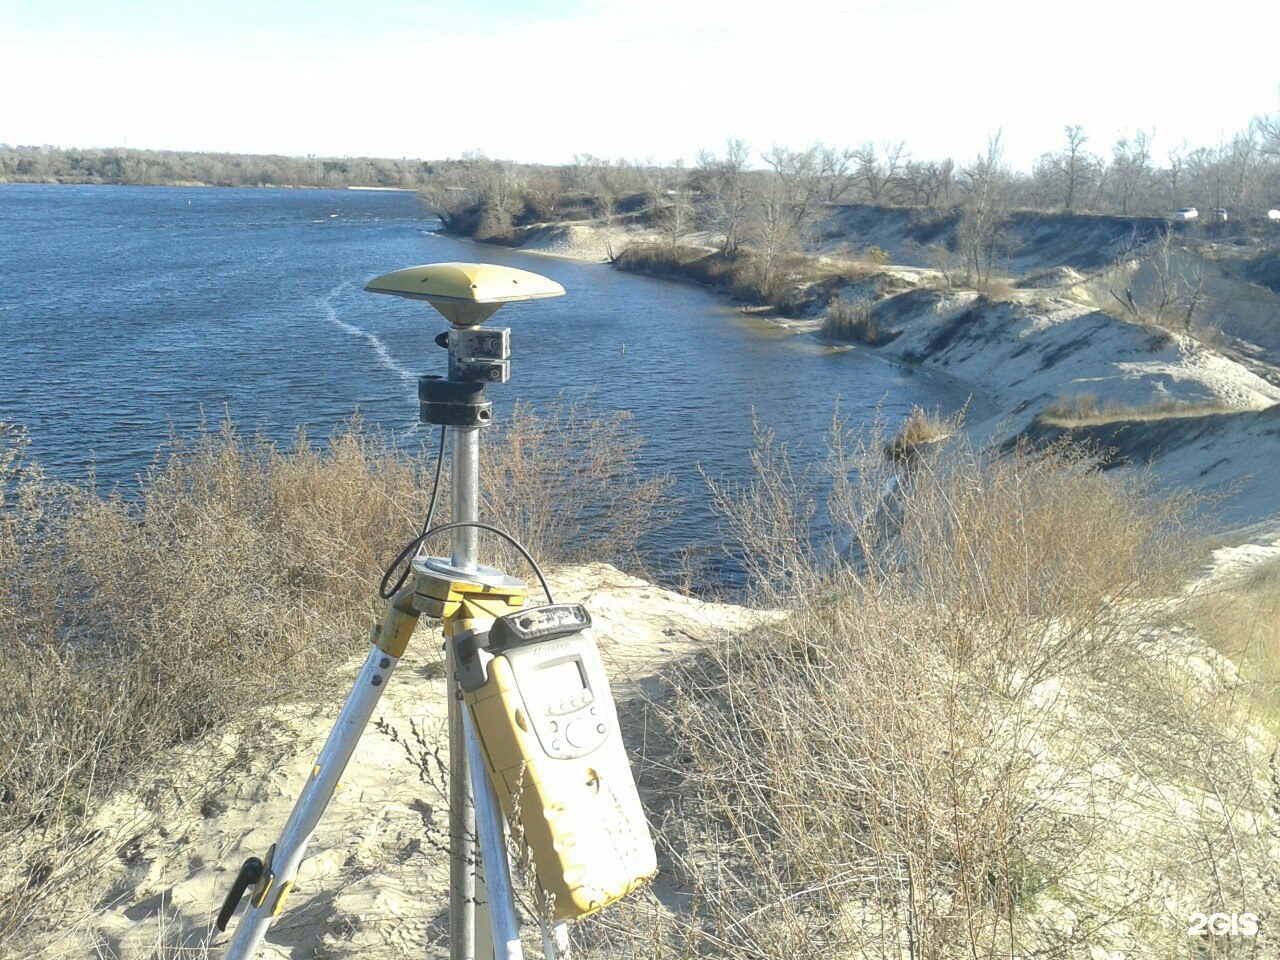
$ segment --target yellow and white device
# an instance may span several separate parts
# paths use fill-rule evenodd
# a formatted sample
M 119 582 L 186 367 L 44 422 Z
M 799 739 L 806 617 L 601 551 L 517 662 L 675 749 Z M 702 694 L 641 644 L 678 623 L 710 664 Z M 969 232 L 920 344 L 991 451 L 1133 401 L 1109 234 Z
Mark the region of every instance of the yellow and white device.
M 554 604 L 521 610 L 495 619 L 488 632 L 457 636 L 459 678 L 488 771 L 507 818 L 518 826 L 531 855 L 544 905 L 556 919 L 576 919 L 601 909 L 639 887 L 657 872 L 656 853 L 620 734 L 616 708 L 597 646 L 590 632 L 590 615 L 580 604 Z

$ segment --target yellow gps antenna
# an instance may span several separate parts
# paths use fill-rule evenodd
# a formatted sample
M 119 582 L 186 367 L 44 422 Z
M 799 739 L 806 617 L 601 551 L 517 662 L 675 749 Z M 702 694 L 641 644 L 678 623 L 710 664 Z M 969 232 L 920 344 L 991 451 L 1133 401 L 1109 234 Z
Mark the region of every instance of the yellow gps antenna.
M 455 326 L 466 327 L 480 324 L 506 303 L 535 299 L 563 296 L 565 292 L 561 285 L 543 276 L 515 268 L 488 264 L 460 263 L 439 263 L 402 269 L 378 277 L 366 284 L 365 291 L 427 301 Z

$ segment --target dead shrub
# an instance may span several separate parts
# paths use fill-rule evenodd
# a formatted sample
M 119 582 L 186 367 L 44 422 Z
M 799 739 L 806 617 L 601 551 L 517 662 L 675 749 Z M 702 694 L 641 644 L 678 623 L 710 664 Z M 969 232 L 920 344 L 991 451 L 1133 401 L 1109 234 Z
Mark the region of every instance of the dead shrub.
M 1126 421 L 1142 421 L 1161 420 L 1180 417 L 1196 417 L 1235 412 L 1239 409 L 1220 401 L 1197 402 L 1187 401 L 1160 401 L 1142 405 L 1127 404 L 1113 400 L 1101 402 L 1096 394 L 1081 394 L 1054 400 L 1036 418 L 1036 423 L 1056 427 L 1074 427 L 1096 425 Z
M 135 785 L 155 755 L 216 726 L 248 720 L 260 704 L 305 700 L 332 667 L 341 666 L 366 643 L 383 566 L 420 525 L 434 466 L 356 420 L 318 444 L 301 434 L 288 450 L 225 425 L 167 443 L 131 497 L 52 480 L 27 458 L 27 441 L 18 429 L 0 424 L 0 863 L 0 947 L 36 941 L 77 904 L 68 894 L 92 879 L 97 858 L 112 857 L 121 838 L 102 837 L 89 828 L 93 813 L 117 790 Z M 484 448 L 485 520 L 510 527 L 547 564 L 583 557 L 632 560 L 666 490 L 666 480 L 643 477 L 635 463 L 640 448 L 623 415 L 599 416 L 582 404 L 559 404 L 542 415 L 522 404 Z M 485 540 L 483 551 L 519 576 L 523 569 Z
M 486 440 L 481 472 L 482 515 L 490 522 L 515 535 L 537 556 L 563 563 L 605 560 L 632 570 L 644 570 L 643 537 L 668 519 L 674 508 L 669 499 L 673 480 L 667 475 L 644 474 L 638 465 L 643 441 L 631 427 L 630 412 L 596 413 L 588 401 L 554 403 L 540 412 L 522 400 L 517 402 L 511 415 Z M 518 570 L 524 563 L 506 543 L 495 540 L 484 547 L 502 568 Z
M 746 548 L 753 601 L 784 613 L 690 661 L 655 708 L 672 753 L 654 779 L 672 781 L 661 831 L 670 865 L 668 882 L 688 892 L 689 906 L 676 913 L 636 900 L 624 921 L 600 920 L 588 941 L 626 956 L 831 957 L 927 958 L 1090 955 L 1091 949 L 1138 955 L 1184 955 L 1188 912 L 1262 903 L 1276 876 L 1260 758 L 1250 752 L 1219 680 L 1187 669 L 1159 600 L 1186 572 L 1181 506 L 1150 498 L 1139 478 L 1100 473 L 1087 456 L 1062 445 L 1040 455 L 1021 448 L 1002 458 L 981 455 L 960 438 L 928 447 L 904 472 L 885 456 L 883 431 L 852 437 L 837 423 L 827 481 L 795 473 L 785 447 L 763 431 L 750 485 L 713 487 L 726 519 Z M 830 538 L 813 536 L 815 497 L 829 486 Z M 646 931 L 647 945 L 630 945 L 624 928 Z
M 918 406 L 913 406 L 906 419 L 892 440 L 886 447 L 886 456 L 896 462 L 903 463 L 917 456 L 925 445 L 939 442 L 953 436 L 959 429 L 959 418 L 947 418 L 937 411 L 931 413 Z

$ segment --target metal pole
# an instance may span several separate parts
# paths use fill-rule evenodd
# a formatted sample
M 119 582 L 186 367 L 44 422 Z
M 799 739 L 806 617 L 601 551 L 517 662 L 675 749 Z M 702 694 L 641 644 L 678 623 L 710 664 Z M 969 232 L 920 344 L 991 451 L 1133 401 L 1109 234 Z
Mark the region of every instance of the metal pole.
M 452 441 L 452 483 L 451 492 L 453 521 L 478 521 L 479 515 L 479 427 L 454 427 Z M 474 571 L 478 562 L 478 531 L 474 528 L 460 528 L 453 531 L 453 542 L 451 562 L 454 567 L 467 571 Z
M 471 794 L 466 731 L 462 715 L 463 706 L 452 686 L 455 671 L 450 650 L 447 666 L 450 683 L 448 711 L 450 771 L 450 889 L 450 960 L 476 960 L 476 830 L 475 811 Z M 451 521 L 478 520 L 478 473 L 479 429 L 456 427 L 452 429 L 451 486 Z M 472 570 L 477 566 L 478 532 L 473 527 L 453 530 L 452 564 L 459 569 Z
M 450 960 L 492 960 L 492 951 L 486 931 L 477 930 L 477 901 L 480 890 L 477 883 L 478 850 L 476 840 L 476 814 L 471 784 L 468 730 L 462 712 L 464 708 L 455 691 L 450 689 L 448 720 L 450 752 L 450 851 L 451 857 Z M 451 521 L 479 520 L 479 427 L 454 427 L 452 436 L 451 483 Z M 474 528 L 458 528 L 453 531 L 451 563 L 456 569 L 474 571 L 478 565 L 478 531 Z M 452 679 L 455 673 L 450 652 L 447 675 Z M 477 953 L 479 932 L 487 949 Z

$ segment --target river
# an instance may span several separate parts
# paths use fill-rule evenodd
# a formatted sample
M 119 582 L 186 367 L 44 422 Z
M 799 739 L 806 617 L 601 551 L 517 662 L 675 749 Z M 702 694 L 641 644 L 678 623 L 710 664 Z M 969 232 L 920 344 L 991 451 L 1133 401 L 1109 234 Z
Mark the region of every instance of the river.
M 444 353 L 431 343 L 444 321 L 424 304 L 366 294 L 360 288 L 372 276 L 414 264 L 454 260 L 498 262 L 545 274 L 565 286 L 567 297 L 507 307 L 491 322 L 512 327 L 512 380 L 490 391 L 499 419 L 519 397 L 538 405 L 590 396 L 597 411 L 628 410 L 646 440 L 643 467 L 672 473 L 681 516 L 645 540 L 652 560 L 660 566 L 686 547 L 716 547 L 718 535 L 699 466 L 713 477 L 747 479 L 754 415 L 798 448 L 802 463 L 820 455 L 835 400 L 852 417 L 871 416 L 878 404 L 891 422 L 917 404 L 954 411 L 967 400 L 963 388 L 884 361 L 862 350 L 837 350 L 743 313 L 704 289 L 624 274 L 609 267 L 484 246 L 442 235 L 411 193 L 0 184 L 0 418 L 29 428 L 34 456 L 54 475 L 73 480 L 94 471 L 100 484 L 129 487 L 173 429 L 180 434 L 227 412 L 240 427 L 286 441 L 303 424 L 313 436 L 324 434 L 355 411 L 412 441 L 424 436 L 416 424 L 416 376 L 443 370 Z

